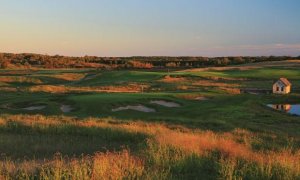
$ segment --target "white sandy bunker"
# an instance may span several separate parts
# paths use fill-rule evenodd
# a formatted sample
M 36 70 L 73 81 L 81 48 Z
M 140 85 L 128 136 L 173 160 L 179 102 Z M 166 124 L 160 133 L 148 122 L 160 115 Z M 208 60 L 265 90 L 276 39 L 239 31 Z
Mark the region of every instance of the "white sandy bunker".
M 160 105 L 166 107 L 172 108 L 181 107 L 181 105 L 177 103 L 168 101 L 160 100 L 154 100 L 150 101 L 151 104 L 155 104 Z
M 156 110 L 152 108 L 147 107 L 143 105 L 127 105 L 129 106 L 125 106 L 112 109 L 112 112 L 116 112 L 128 110 L 132 110 L 142 112 L 148 113 L 152 113 L 156 112 Z
M 28 111 L 42 110 L 46 108 L 46 106 L 45 105 L 42 105 L 38 106 L 31 106 L 24 108 L 21 109 Z
M 64 113 L 68 113 L 74 110 L 74 108 L 70 105 L 64 105 L 64 104 L 60 106 L 60 110 Z

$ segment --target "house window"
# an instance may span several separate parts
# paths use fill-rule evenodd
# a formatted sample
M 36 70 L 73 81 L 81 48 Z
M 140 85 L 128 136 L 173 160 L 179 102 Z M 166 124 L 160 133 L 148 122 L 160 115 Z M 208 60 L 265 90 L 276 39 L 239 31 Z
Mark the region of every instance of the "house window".
M 281 91 L 283 92 L 284 91 L 284 87 L 281 87 Z
M 280 88 L 278 87 L 277 86 L 276 91 L 280 91 Z

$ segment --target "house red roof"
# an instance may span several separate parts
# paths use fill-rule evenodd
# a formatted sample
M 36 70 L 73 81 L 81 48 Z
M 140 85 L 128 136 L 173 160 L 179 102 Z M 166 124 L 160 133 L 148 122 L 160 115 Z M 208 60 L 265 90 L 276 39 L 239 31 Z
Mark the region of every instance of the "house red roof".
M 286 78 L 280 78 L 279 81 L 281 81 L 284 85 L 289 86 L 293 85 L 287 80 L 289 79 Z

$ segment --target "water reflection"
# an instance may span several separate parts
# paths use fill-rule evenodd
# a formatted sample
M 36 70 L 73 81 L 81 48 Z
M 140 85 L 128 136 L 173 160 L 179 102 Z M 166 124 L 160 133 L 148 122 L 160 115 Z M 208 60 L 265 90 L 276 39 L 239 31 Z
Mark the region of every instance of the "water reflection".
M 300 104 L 290 105 L 292 104 L 270 104 L 267 106 L 276 110 L 285 112 L 293 115 L 297 115 L 300 116 Z

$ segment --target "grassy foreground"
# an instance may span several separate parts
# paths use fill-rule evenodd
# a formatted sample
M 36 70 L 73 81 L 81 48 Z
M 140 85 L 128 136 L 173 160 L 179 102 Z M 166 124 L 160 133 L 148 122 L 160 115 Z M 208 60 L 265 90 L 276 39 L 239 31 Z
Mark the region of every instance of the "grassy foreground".
M 32 116 L 24 115 L 2 115 L 0 119 L 1 128 L 1 136 L 0 147 L 6 149 L 7 153 L 0 162 L 0 179 L 96 179 L 100 177 L 104 179 L 225 179 L 295 179 L 300 178 L 300 150 L 293 148 L 293 140 L 287 138 L 290 144 L 279 149 L 273 150 L 265 149 L 263 139 L 268 135 L 256 133 L 252 133 L 246 130 L 238 129 L 225 133 L 215 133 L 211 131 L 190 130 L 180 126 L 170 126 L 162 124 L 138 122 L 127 122 L 110 119 L 87 118 L 79 121 L 75 118 L 59 116 L 47 116 L 36 115 Z M 63 150 L 61 154 L 57 154 L 53 157 L 44 158 L 45 153 L 50 155 L 56 150 Z M 96 147 L 101 144 L 107 148 L 100 151 Z M 272 134 L 268 137 L 276 139 L 276 135 Z M 21 135 L 16 139 L 15 134 Z M 78 150 L 84 154 L 77 154 Z M 35 144 L 29 144 L 33 140 Z M 34 158 L 29 156 L 36 154 Z

